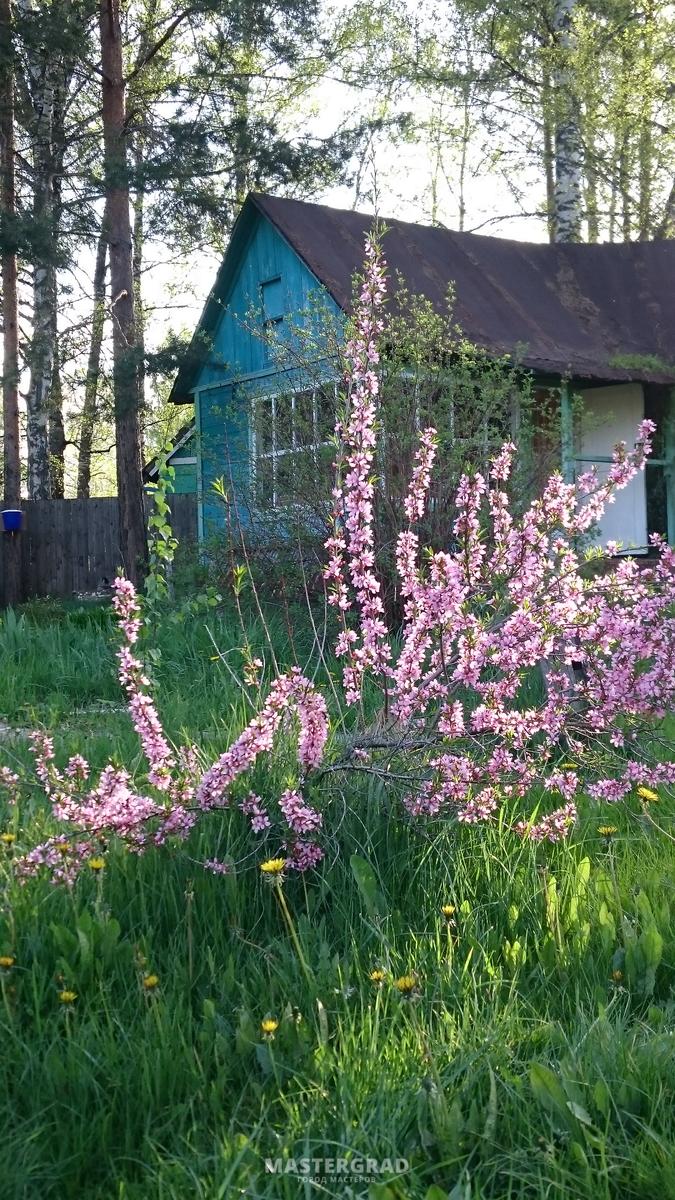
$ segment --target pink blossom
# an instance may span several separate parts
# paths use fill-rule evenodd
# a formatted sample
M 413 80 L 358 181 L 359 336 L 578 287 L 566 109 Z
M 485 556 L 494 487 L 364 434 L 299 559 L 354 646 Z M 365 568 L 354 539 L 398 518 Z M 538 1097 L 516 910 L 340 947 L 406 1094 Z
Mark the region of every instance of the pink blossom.
M 534 841 L 541 841 L 546 840 L 554 842 L 564 839 L 569 833 L 577 818 L 577 812 L 575 804 L 571 802 L 562 807 L 550 813 L 536 824 L 530 825 L 526 822 L 522 821 L 517 824 L 516 831 L 521 837 Z
M 287 867 L 302 872 L 315 869 L 324 857 L 324 850 L 315 843 L 300 840 L 291 844 L 288 849 Z
M 252 792 L 240 803 L 240 810 L 250 818 L 251 827 L 254 833 L 260 833 L 271 827 L 271 819 L 259 796 Z
M 279 806 L 290 829 L 296 834 L 306 834 L 316 830 L 322 825 L 322 815 L 306 803 L 300 793 L 294 789 L 287 789 L 282 795 L 279 801 Z
M 213 858 L 213 859 L 205 860 L 202 864 L 203 868 L 213 874 L 218 875 L 227 875 L 232 873 L 232 868 L 230 863 Z

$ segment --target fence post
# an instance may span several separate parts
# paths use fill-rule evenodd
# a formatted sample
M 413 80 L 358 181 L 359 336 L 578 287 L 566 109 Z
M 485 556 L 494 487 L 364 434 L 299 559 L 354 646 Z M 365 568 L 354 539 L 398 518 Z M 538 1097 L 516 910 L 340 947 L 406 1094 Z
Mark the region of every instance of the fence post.
M 22 583 L 21 532 L 23 513 L 19 508 L 11 509 L 7 508 L 2 511 L 2 601 L 3 607 L 7 608 L 14 607 L 22 601 Z

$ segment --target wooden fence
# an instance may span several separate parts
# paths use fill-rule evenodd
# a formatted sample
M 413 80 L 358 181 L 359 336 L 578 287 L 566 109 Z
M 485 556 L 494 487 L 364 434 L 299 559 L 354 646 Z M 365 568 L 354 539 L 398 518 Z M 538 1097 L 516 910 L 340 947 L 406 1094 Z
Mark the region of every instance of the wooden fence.
M 81 593 L 94 593 L 106 580 L 111 581 L 121 562 L 119 542 L 119 519 L 117 498 L 108 498 L 81 500 L 23 501 L 22 508 L 24 513 L 22 532 L 18 535 L 0 533 L 0 598 L 4 598 L 4 563 L 6 538 L 19 535 L 21 543 L 22 595 L 23 599 L 48 596 L 71 598 Z M 174 535 L 182 542 L 195 541 L 197 536 L 197 504 L 195 495 L 182 494 L 169 497 Z

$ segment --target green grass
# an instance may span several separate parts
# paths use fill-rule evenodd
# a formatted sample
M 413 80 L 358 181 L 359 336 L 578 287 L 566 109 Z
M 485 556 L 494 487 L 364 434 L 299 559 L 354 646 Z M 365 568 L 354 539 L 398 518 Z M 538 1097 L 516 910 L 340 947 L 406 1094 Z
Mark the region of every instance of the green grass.
M 0 975 L 0 1117 L 3 1153 L 0 1198 L 155 1200 L 368 1196 L 370 1200 L 558 1198 L 602 1200 L 675 1196 L 675 923 L 672 803 L 664 797 L 655 809 L 662 833 L 633 809 L 590 809 L 569 847 L 523 845 L 501 828 L 410 830 L 387 791 L 375 782 L 325 791 L 334 837 L 327 866 L 311 878 L 289 878 L 283 888 L 309 973 L 304 973 L 274 892 L 254 868 L 225 878 L 208 875 L 196 865 L 206 856 L 242 858 L 253 846 L 237 810 L 213 816 L 179 853 L 153 852 L 140 859 L 113 849 L 102 876 L 87 875 L 70 894 L 40 882 L 17 886 L 4 851 L 0 954 L 15 954 L 16 966 Z M 116 685 L 109 613 L 38 605 L 0 627 L 1 718 L 20 731 L 3 742 L 1 761 L 25 771 L 29 761 L 21 732 L 38 720 L 53 730 L 58 755 L 81 751 L 99 766 L 109 757 L 139 765 L 138 747 Z M 245 708 L 201 621 L 160 631 L 157 675 L 162 715 L 173 736 L 194 736 L 208 753 L 224 747 L 246 720 Z M 264 1158 L 342 1157 L 407 1158 L 409 1169 L 377 1183 L 325 1182 L 265 1172 Z M 19 845 L 34 839 L 45 822 L 45 802 L 34 788 L 16 823 Z M 281 746 L 270 771 L 257 770 L 257 787 L 271 796 L 282 786 L 291 751 Z M 291 661 L 291 633 L 303 658 L 308 633 L 293 633 L 279 616 L 273 623 L 280 656 Z M 233 652 L 239 640 L 235 624 L 218 617 L 209 622 L 220 650 Z M 419 992 L 404 1000 L 389 981 L 412 971 Z M 280 1020 L 274 1041 L 264 1042 L 259 1022 L 269 1014 Z M 598 836 L 596 826 L 611 819 L 620 831 L 609 843 Z M 58 1003 L 63 986 L 78 992 L 71 1010 Z M 445 902 L 458 908 L 453 928 L 439 912 Z M 150 971 L 160 978 L 157 990 L 145 991 L 141 979 Z M 368 980 L 375 967 L 387 975 L 380 988 Z

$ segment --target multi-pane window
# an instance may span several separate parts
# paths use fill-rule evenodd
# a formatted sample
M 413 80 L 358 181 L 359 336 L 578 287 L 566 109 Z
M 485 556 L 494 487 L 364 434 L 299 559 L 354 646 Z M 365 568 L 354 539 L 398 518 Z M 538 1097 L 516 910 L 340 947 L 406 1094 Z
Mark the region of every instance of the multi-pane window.
M 657 427 L 653 440 L 652 454 L 646 461 L 645 480 L 648 533 L 659 533 L 672 542 L 675 537 L 675 529 L 670 528 L 668 487 L 673 475 L 671 413 L 672 406 L 670 389 L 664 386 L 646 385 L 644 389 L 645 402 L 644 407 L 644 416 L 653 420 Z
M 332 462 L 335 455 L 330 440 L 334 430 L 338 384 L 329 384 L 293 392 L 260 397 L 254 400 L 254 418 L 252 428 L 252 462 L 255 502 L 261 506 L 277 508 L 296 503 L 315 503 L 330 499 Z

